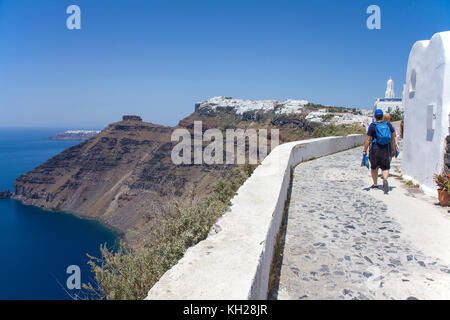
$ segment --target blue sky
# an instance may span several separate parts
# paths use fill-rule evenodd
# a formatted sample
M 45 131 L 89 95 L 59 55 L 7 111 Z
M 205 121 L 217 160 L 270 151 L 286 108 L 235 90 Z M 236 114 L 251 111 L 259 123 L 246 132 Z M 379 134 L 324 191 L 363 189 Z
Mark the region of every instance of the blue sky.
M 120 119 L 123 114 L 139 114 L 146 121 L 174 126 L 179 120 L 193 111 L 195 102 L 219 95 L 250 99 L 273 99 L 298 98 L 324 104 L 366 108 L 371 107 L 376 97 L 383 96 L 389 75 L 394 79 L 396 95 L 401 95 L 401 86 L 404 81 L 409 51 L 416 40 L 428 39 L 436 32 L 450 30 L 450 0 L 401 1 L 297 0 L 157 0 L 94 0 L 0 0 L 0 126 L 42 126 L 100 128 Z M 67 30 L 66 25 L 66 7 L 76 3 L 81 9 L 82 30 Z M 371 3 L 381 7 L 381 30 L 368 30 L 366 26 L 366 9 Z

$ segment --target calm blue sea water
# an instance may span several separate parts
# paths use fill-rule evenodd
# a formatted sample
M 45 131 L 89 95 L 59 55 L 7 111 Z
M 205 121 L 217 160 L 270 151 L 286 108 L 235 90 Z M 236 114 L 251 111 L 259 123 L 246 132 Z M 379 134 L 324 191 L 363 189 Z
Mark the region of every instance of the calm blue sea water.
M 0 199 L 0 299 L 70 299 L 61 286 L 65 286 L 68 275 L 65 271 L 69 265 L 78 265 L 81 269 L 81 282 L 85 283 L 94 278 L 87 264 L 88 259 L 86 253 L 98 257 L 100 256 L 99 245 L 106 242 L 108 246 L 114 246 L 117 239 L 115 233 L 97 222 L 78 218 L 72 215 L 45 211 L 31 206 L 26 206 L 16 201 L 8 199 Z M 47 137 L 64 129 L 12 129 L 0 128 L 0 190 L 13 189 L 14 180 L 21 174 L 26 172 L 65 149 L 79 142 L 70 141 L 51 141 Z

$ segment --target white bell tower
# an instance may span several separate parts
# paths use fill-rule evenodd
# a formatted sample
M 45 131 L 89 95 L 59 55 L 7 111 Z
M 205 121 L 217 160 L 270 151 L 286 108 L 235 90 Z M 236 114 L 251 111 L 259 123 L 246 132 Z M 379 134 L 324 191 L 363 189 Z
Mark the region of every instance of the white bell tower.
M 385 94 L 385 98 L 395 98 L 394 87 L 394 83 L 392 79 L 390 78 L 387 82 L 387 86 Z

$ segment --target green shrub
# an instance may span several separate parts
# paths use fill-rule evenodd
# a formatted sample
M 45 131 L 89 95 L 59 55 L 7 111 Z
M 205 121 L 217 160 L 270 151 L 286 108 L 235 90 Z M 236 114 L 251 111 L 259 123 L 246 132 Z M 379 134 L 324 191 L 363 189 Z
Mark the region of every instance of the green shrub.
M 197 205 L 185 206 L 181 203 L 177 203 L 173 212 L 165 213 L 152 230 L 141 246 L 133 249 L 122 242 L 117 252 L 101 246 L 101 258 L 96 258 L 88 255 L 90 259 L 89 264 L 95 275 L 94 283 L 82 284 L 89 298 L 100 299 L 141 299 L 145 298 L 149 290 L 158 280 L 162 275 L 182 258 L 186 250 L 200 241 L 206 238 L 211 227 L 227 208 L 231 199 L 237 190 L 250 175 L 257 165 L 245 165 L 232 170 L 230 176 L 221 180 L 214 185 L 213 192 L 202 200 Z
M 312 136 L 316 138 L 320 137 L 335 136 L 345 136 L 351 134 L 364 134 L 366 130 L 363 126 L 357 125 L 350 125 L 352 126 L 344 125 L 324 125 L 318 127 L 313 130 Z
M 391 117 L 391 121 L 393 122 L 398 121 L 403 121 L 404 119 L 404 111 L 400 110 L 399 107 L 396 107 L 396 108 L 393 112 L 391 107 L 389 107 L 387 111 L 387 113 L 389 113 Z

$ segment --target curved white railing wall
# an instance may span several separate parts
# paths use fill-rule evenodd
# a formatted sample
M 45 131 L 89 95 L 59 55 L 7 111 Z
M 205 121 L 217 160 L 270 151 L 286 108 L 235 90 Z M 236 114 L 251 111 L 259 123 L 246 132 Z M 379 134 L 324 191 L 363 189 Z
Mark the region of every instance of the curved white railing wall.
M 361 145 L 364 141 L 364 135 L 352 135 L 344 137 L 329 137 L 286 143 L 278 146 L 269 154 L 240 188 L 227 211 L 215 224 L 207 238 L 187 250 L 183 258 L 162 276 L 149 292 L 146 299 L 267 299 L 269 277 L 274 248 L 282 219 L 290 182 L 290 169 L 303 161 L 331 154 Z

